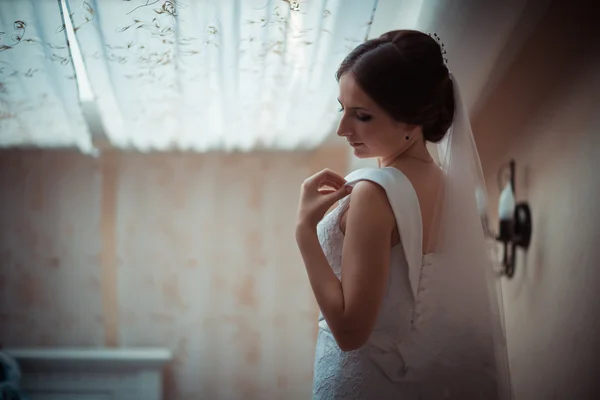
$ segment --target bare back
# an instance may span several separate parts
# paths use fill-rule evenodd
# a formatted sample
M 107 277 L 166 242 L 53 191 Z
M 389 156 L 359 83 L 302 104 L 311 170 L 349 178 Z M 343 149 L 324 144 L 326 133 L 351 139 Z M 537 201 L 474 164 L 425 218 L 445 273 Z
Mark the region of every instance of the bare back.
M 444 174 L 441 168 L 434 162 L 425 162 L 410 159 L 397 161 L 393 166 L 403 172 L 411 183 L 417 195 L 421 211 L 423 235 L 423 254 L 434 252 L 436 245 L 436 239 L 439 228 L 439 207 L 444 185 Z
M 401 171 L 410 181 L 416 193 L 421 211 L 423 234 L 422 242 L 423 244 L 423 254 L 434 252 L 436 243 L 435 239 L 439 228 L 439 214 L 438 210 L 440 197 L 443 192 L 443 172 L 436 163 L 432 162 L 428 163 L 412 159 L 401 159 L 390 166 Z M 400 237 L 397 226 L 392 233 L 391 242 L 392 248 L 400 242 Z M 345 234 L 347 209 L 340 219 L 340 229 Z

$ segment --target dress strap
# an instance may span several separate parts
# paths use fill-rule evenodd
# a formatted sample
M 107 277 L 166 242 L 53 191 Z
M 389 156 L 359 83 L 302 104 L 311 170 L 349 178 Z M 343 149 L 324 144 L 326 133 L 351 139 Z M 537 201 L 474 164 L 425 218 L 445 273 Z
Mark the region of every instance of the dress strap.
M 376 183 L 384 189 L 395 216 L 401 242 L 409 268 L 409 278 L 414 298 L 416 299 L 423 257 L 422 250 L 422 219 L 420 207 L 417 195 L 410 181 L 401 171 L 393 167 L 383 168 L 362 168 L 351 173 L 346 177 L 347 185 L 354 185 L 360 181 L 366 180 Z

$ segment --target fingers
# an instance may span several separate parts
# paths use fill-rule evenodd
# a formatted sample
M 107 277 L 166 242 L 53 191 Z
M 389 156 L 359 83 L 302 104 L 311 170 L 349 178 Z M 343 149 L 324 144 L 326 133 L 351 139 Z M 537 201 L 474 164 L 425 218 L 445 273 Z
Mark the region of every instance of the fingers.
M 339 182 L 329 181 L 322 181 L 324 182 L 320 182 L 318 188 L 320 189 L 326 187 L 332 188 L 336 190 L 342 187 L 343 185 L 342 186 Z
M 318 181 L 322 182 L 323 181 L 327 181 L 335 183 L 339 185 L 339 186 L 343 186 L 346 182 L 345 178 L 339 174 L 329 169 L 325 169 L 314 175 L 316 176 Z
M 348 187 L 343 187 L 339 189 L 328 194 L 326 195 L 329 197 L 329 201 L 333 203 L 347 196 L 351 193 L 352 189 L 352 186 L 346 186 Z
M 325 169 L 312 176 L 305 181 L 305 185 L 309 185 L 319 187 L 325 183 L 337 189 L 345 184 L 346 182 L 345 178 L 337 173 L 329 169 Z
M 338 189 L 325 188 L 322 188 L 318 189 L 319 193 L 323 195 L 328 195 L 336 192 Z

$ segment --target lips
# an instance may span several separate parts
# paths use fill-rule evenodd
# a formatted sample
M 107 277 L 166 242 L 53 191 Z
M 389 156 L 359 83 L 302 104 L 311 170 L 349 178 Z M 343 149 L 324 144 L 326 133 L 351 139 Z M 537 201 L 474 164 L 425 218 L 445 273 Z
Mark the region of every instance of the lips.
M 354 143 L 350 142 L 350 144 L 349 142 L 350 146 L 355 147 L 361 146 L 364 144 L 362 143 Z

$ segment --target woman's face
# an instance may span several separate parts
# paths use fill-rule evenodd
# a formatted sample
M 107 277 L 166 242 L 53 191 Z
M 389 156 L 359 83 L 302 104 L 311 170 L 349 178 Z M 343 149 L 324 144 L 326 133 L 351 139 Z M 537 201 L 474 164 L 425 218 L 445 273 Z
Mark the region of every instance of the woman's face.
M 408 125 L 394 120 L 391 116 L 378 106 L 359 86 L 350 74 L 343 74 L 339 82 L 339 100 L 343 114 L 337 131 L 337 135 L 344 137 L 353 148 L 356 156 L 360 158 L 366 158 L 379 157 L 384 158 L 400 154 L 404 151 L 413 140 L 406 140 L 406 133 L 409 129 Z

